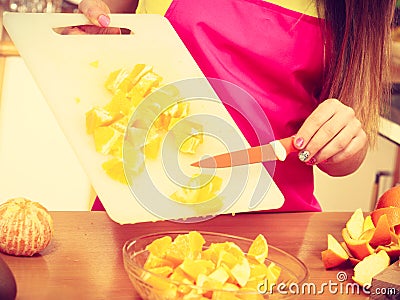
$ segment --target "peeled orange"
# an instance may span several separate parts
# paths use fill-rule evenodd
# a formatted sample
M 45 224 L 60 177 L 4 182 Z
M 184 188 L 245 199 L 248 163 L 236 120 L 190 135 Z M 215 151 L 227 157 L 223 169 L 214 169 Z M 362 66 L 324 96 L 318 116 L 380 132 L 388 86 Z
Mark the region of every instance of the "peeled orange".
M 0 251 L 11 255 L 20 256 L 31 256 L 45 249 L 50 244 L 54 231 L 52 218 L 46 208 L 39 203 L 25 198 L 20 197 L 11 199 L 0 205 L 0 230 L 1 234 L 0 243 Z

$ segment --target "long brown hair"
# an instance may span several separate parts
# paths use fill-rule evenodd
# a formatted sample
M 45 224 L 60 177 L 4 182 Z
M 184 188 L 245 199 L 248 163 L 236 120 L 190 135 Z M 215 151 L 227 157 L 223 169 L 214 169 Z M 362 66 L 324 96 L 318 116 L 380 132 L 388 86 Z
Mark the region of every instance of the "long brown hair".
M 386 113 L 390 97 L 390 40 L 391 26 L 396 0 L 317 0 L 317 7 L 321 16 L 321 11 L 325 20 L 326 30 L 331 37 L 332 44 L 329 50 L 331 59 L 326 69 L 324 85 L 321 96 L 325 98 L 336 98 L 345 104 L 353 108 L 368 136 L 371 145 L 375 144 L 379 123 L 379 116 Z

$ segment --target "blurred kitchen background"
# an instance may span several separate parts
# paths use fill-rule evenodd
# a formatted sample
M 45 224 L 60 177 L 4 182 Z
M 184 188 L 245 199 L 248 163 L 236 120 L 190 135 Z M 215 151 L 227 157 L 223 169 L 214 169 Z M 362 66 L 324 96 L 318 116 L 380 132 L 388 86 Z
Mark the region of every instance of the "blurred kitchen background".
M 23 196 L 42 203 L 50 210 L 89 210 L 95 194 L 85 173 L 57 123 L 45 100 L 1 23 L 0 28 L 0 89 L 1 93 L 0 104 L 0 203 L 10 198 Z M 400 141 L 400 86 L 394 85 L 392 107 L 390 115 L 381 118 L 380 133 L 377 146 L 369 152 L 363 165 L 355 174 L 341 178 L 332 178 L 315 169 L 316 181 L 315 193 L 325 211 L 352 211 L 360 207 L 366 212 L 372 208 L 375 200 L 382 192 L 399 181 L 400 155 L 399 147 Z M 58 0 L 59 8 L 55 11 L 77 13 L 77 0 L 64 1 Z M 4 10 L 18 10 L 19 0 L 0 0 L 1 17 Z M 48 7 L 46 0 L 39 7 L 55 10 L 55 5 Z

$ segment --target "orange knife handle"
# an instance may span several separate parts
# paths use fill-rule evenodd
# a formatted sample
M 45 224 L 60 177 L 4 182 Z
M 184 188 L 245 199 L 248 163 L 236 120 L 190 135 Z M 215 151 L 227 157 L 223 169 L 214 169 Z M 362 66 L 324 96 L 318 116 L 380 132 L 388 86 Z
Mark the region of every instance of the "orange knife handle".
M 297 152 L 298 150 L 294 145 L 294 136 L 292 136 L 280 140 L 281 143 L 285 149 L 287 155 L 293 152 Z
M 294 136 L 290 137 L 279 140 L 274 141 L 270 143 L 274 150 L 276 156 L 278 160 L 283 161 L 286 159 L 287 155 L 298 150 L 293 146 L 293 140 Z

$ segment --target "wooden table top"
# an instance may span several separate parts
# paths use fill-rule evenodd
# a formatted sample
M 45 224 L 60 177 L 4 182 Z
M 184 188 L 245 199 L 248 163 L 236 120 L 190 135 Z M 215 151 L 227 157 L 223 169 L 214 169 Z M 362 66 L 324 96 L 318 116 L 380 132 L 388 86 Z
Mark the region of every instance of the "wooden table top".
M 312 283 L 319 287 L 323 283 L 334 282 L 340 287 L 337 275 L 340 271 L 346 272 L 349 279 L 341 284 L 351 283 L 352 268 L 325 270 L 321 260 L 321 251 L 327 248 L 327 232 L 341 240 L 341 230 L 351 214 L 346 212 L 334 213 L 274 213 L 223 215 L 203 222 L 187 224 L 167 221 L 122 225 L 113 222 L 105 212 L 50 212 L 54 220 L 55 233 L 51 243 L 40 255 L 32 257 L 16 257 L 0 254 L 13 272 L 16 279 L 18 291 L 17 298 L 21 300 L 30 299 L 86 299 L 138 299 L 123 267 L 122 246 L 126 240 L 145 234 L 171 230 L 192 230 L 213 231 L 253 238 L 260 233 L 265 235 L 269 244 L 279 248 L 297 257 L 305 263 L 309 270 L 309 278 L 306 283 Z M 327 287 L 323 295 L 305 295 L 298 297 L 304 299 L 368 299 L 367 295 L 361 292 L 348 295 L 344 292 L 330 293 Z

